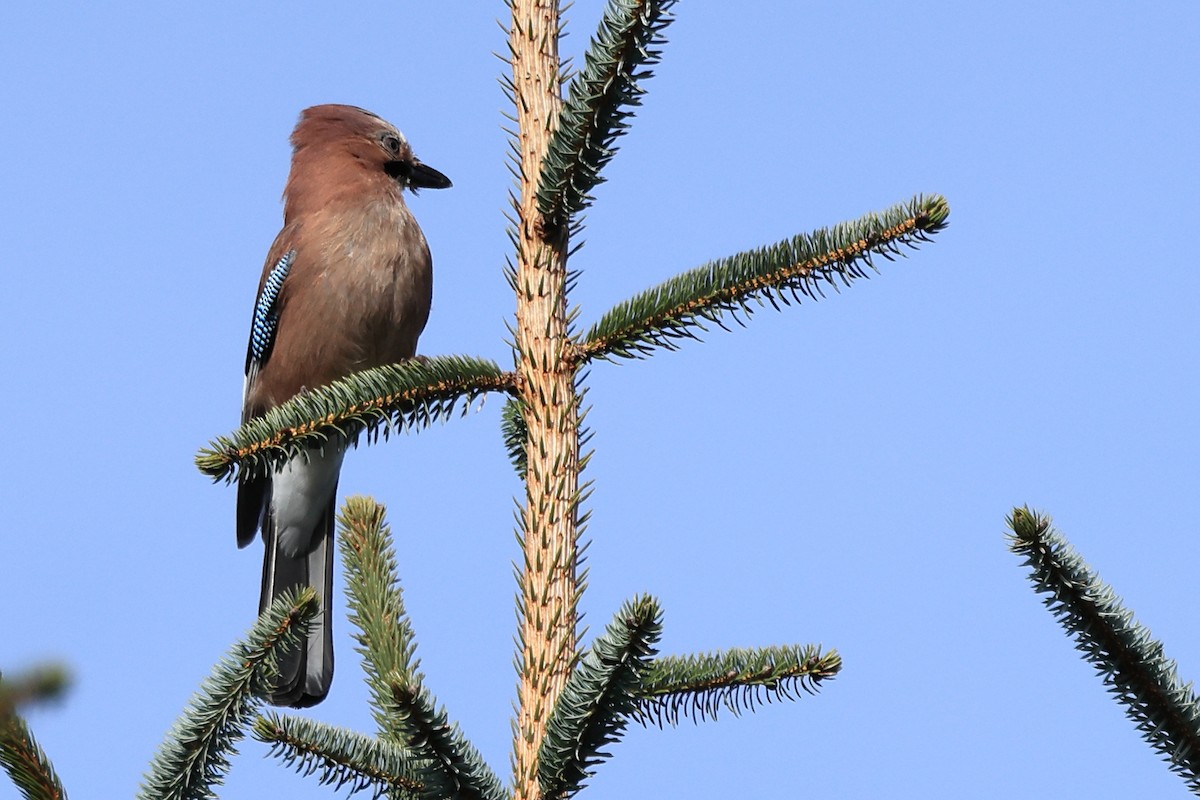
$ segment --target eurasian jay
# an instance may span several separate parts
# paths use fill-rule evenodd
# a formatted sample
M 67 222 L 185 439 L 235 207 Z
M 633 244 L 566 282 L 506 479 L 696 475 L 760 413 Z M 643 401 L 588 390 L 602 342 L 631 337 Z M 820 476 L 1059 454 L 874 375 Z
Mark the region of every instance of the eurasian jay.
M 392 125 L 364 109 L 343 105 L 321 105 L 304 110 L 291 137 L 292 163 L 284 194 L 284 225 L 268 253 L 255 304 L 245 370 L 243 423 L 300 393 L 366 368 L 413 358 L 430 310 L 432 291 L 431 257 L 424 235 L 403 200 L 404 189 L 449 188 L 451 180 L 417 160 L 404 136 Z M 329 691 L 333 672 L 332 619 L 335 498 L 346 442 L 332 437 L 321 446 L 308 449 L 271 474 L 238 483 L 237 536 L 239 548 L 249 544 L 261 528 L 265 546 L 260 613 L 281 593 L 298 585 L 312 585 L 320 599 L 321 614 L 311 623 L 305 643 L 279 657 L 280 677 L 267 699 L 278 706 L 307 707 L 320 702 Z

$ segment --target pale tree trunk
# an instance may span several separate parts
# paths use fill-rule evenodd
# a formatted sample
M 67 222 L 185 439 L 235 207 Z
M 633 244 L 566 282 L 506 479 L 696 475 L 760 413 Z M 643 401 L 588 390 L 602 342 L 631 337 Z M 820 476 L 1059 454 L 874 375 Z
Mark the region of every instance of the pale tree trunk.
M 558 0 L 512 0 L 511 50 L 520 165 L 517 204 L 517 289 L 516 342 L 521 357 L 518 372 L 527 425 L 527 494 L 524 512 L 524 562 L 522 570 L 521 668 L 513 759 L 516 800 L 533 800 L 538 797 L 538 751 L 549 715 L 574 663 L 577 645 L 576 613 L 579 589 L 577 565 L 579 462 L 579 404 L 574 385 L 575 366 L 570 357 L 565 296 L 567 238 L 565 230 L 547 234 L 538 211 L 535 191 L 539 170 L 561 107 Z

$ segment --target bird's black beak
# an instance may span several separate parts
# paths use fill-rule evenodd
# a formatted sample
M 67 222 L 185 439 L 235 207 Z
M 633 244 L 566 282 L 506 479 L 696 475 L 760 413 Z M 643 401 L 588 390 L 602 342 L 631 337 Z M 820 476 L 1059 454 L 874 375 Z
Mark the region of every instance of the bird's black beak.
M 413 159 L 403 165 L 401 172 L 404 176 L 409 187 L 416 189 L 426 188 L 433 189 L 444 189 L 452 186 L 450 179 L 437 170 Z

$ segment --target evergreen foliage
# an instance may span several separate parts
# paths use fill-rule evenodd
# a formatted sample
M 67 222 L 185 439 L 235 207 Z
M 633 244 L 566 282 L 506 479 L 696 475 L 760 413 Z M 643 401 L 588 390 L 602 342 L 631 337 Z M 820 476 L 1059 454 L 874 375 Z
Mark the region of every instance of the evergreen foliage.
M 655 652 L 654 646 L 661 636 L 661 611 L 655 598 L 643 596 L 625 604 L 601 636 L 596 639 L 569 678 L 549 719 L 541 746 L 539 779 L 543 795 L 548 800 L 568 797 L 583 788 L 583 782 L 608 754 L 601 749 L 620 738 L 634 709 L 642 678 Z
M 55 699 L 61 696 L 69 684 L 69 677 L 65 669 L 59 665 L 45 665 L 20 674 L 7 676 L 0 674 L 0 716 L 12 713 L 21 705 Z
M 505 404 L 501 413 L 501 435 L 504 446 L 517 477 L 523 481 L 528 480 L 528 458 L 526 449 L 529 431 L 525 416 L 525 404 L 518 398 L 510 398 Z M 575 504 L 576 509 L 580 509 L 591 495 L 591 482 L 587 481 L 580 487 Z M 592 432 L 581 424 L 587 413 L 585 409 L 580 418 L 579 441 L 581 448 L 591 441 Z M 579 510 L 576 524 L 580 534 L 584 533 L 591 515 L 591 510 Z M 581 472 L 591 458 L 591 451 L 583 454 L 580 459 Z M 585 543 L 580 549 L 577 565 L 583 567 Z M 581 402 L 587 389 L 577 385 L 578 396 Z M 586 569 L 581 569 L 580 578 L 581 587 L 586 583 Z M 518 541 L 522 541 L 526 531 L 518 528 L 517 535 Z M 518 517 L 519 526 L 522 520 Z
M 21 706 L 59 697 L 65 690 L 69 681 L 66 671 L 58 665 L 48 665 L 14 676 L 0 676 L 0 765 L 25 798 L 32 800 L 61 800 L 67 796 L 53 766 L 18 711 Z
M 27 723 L 10 707 L 6 710 L 0 709 L 0 763 L 13 783 L 27 800 L 65 800 L 67 795 L 53 766 L 29 729 Z
M 602 181 L 601 170 L 616 154 L 615 140 L 629 128 L 627 121 L 645 92 L 639 83 L 653 76 L 650 68 L 660 60 L 664 29 L 673 21 L 668 12 L 675 0 L 611 0 L 586 53 L 583 68 L 570 81 L 557 128 L 552 133 L 538 183 L 537 200 L 547 228 L 559 231 L 592 202 L 591 191 Z
M 316 593 L 310 586 L 280 596 L 260 617 L 244 640 L 236 645 L 207 678 L 175 723 L 152 760 L 138 795 L 139 800 L 187 800 L 216 797 L 212 787 L 221 783 L 230 766 L 229 761 L 261 701 L 255 695 L 268 691 L 269 679 L 276 674 L 276 655 L 278 648 L 294 646 L 303 628 L 318 612 Z
M 422 797 L 458 796 L 467 800 L 498 800 L 505 796 L 499 781 L 473 746 L 424 687 L 412 628 L 405 612 L 395 554 L 383 507 L 367 497 L 351 497 L 346 501 L 339 522 L 341 548 L 346 567 L 347 587 L 352 622 L 360 629 L 356 637 L 365 670 L 380 738 L 410 755 Z
M 403 744 L 412 733 L 401 709 L 395 706 L 391 688 L 393 676 L 421 680 L 414 636 L 404 608 L 402 593 L 398 581 L 398 568 L 382 506 L 365 497 L 350 497 L 345 502 L 339 520 L 339 543 L 345 568 L 347 595 L 351 621 L 360 631 L 355 637 L 370 691 L 373 714 L 381 737 L 394 744 Z
M 388 437 L 393 430 L 420 429 L 469 409 L 475 400 L 490 391 L 510 391 L 513 378 L 491 361 L 463 356 L 445 356 L 415 359 L 359 372 L 325 386 L 311 389 L 249 421 L 228 436 L 219 437 L 198 453 L 195 460 L 199 470 L 217 480 L 231 481 L 241 473 L 253 478 L 302 454 L 306 448 L 321 446 L 334 437 L 342 437 L 355 443 L 364 431 L 369 442 Z
M 425 787 L 413 768 L 414 758 L 411 753 L 386 741 L 303 718 L 271 712 L 254 720 L 253 734 L 256 739 L 270 745 L 272 755 L 281 759 L 284 764 L 307 776 L 316 775 L 320 784 L 332 785 L 339 789 L 349 785 L 351 793 L 373 788 L 377 796 L 388 790 L 394 790 L 394 796 L 414 799 L 422 796 Z
M 505 404 L 502 410 L 501 421 L 501 433 L 505 448 L 515 471 L 521 480 L 525 480 L 527 473 L 527 458 L 525 446 L 528 436 L 528 430 L 524 417 L 523 405 L 520 400 L 511 397 Z
M 1163 647 L 1121 602 L 1115 592 L 1094 573 L 1046 517 L 1023 506 L 1014 510 L 1008 519 L 1010 549 L 1023 558 L 1035 591 L 1045 596 L 1042 601 L 1076 644 L 1145 739 L 1169 764 L 1169 768 L 1184 779 L 1192 792 L 1200 795 L 1200 704 L 1190 683 L 1184 684 L 1178 677 L 1176 663 L 1165 656 Z
M 446 712 L 423 686 L 415 686 L 396 675 L 392 685 L 392 695 L 396 706 L 404 716 L 412 732 L 407 744 L 429 765 L 424 774 L 426 789 L 422 796 L 429 798 L 454 797 L 469 800 L 503 800 L 506 796 L 500 782 L 474 746 L 466 739 L 457 723 L 451 723 Z
M 657 658 L 651 664 L 638 693 L 638 702 L 635 719 L 644 724 L 677 724 L 681 717 L 689 717 L 697 721 L 715 718 L 722 707 L 735 715 L 752 710 L 758 705 L 783 699 L 797 699 L 801 690 L 813 695 L 825 680 L 833 678 L 841 669 L 841 659 L 835 650 L 823 654 L 818 646 L 794 645 L 747 649 L 733 649 L 717 653 Z
M 698 339 L 708 321 L 728 330 L 723 322 L 728 317 L 741 324 L 757 309 L 769 304 L 777 310 L 805 297 L 812 300 L 822 297 L 826 287 L 836 291 L 856 279 L 867 277 L 877 255 L 889 260 L 926 241 L 947 225 L 948 203 L 939 196 L 918 196 L 907 203 L 862 218 L 709 263 L 675 277 L 620 304 L 603 315 L 586 334 L 580 349 L 584 359 L 642 358 L 661 348 L 676 350 L 681 340 Z

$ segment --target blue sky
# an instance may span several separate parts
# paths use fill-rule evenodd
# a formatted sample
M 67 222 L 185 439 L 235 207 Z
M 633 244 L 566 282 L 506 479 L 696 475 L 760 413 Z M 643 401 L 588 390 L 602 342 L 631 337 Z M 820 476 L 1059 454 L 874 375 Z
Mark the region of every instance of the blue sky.
M 1197 219 L 1200 9 L 1192 2 L 1145 4 L 682 3 L 650 92 L 588 215 L 576 302 L 584 325 L 631 293 L 708 260 L 938 191 L 951 201 L 950 227 L 932 245 L 824 302 L 756 315 L 749 327 L 640 362 L 595 366 L 588 381 L 594 449 L 586 623 L 599 631 L 625 598 L 651 591 L 666 607 L 664 653 L 788 642 L 818 642 L 842 652 L 845 670 L 818 697 L 669 731 L 633 729 L 588 789 L 591 797 L 777 795 L 1185 797 L 1184 785 L 1159 762 L 1041 606 L 1004 543 L 1004 515 L 1017 503 L 1042 508 L 1163 641 L 1185 677 L 1200 676 L 1200 646 L 1192 601 L 1200 544 L 1197 277 L 1190 238 Z M 402 127 L 420 156 L 455 180 L 452 191 L 424 193 L 411 203 L 435 253 L 435 303 L 420 352 L 475 354 L 508 362 L 505 325 L 514 304 L 503 278 L 507 176 L 500 85 L 503 4 L 68 4 L 8 4 L 0 14 L 0 151 L 5 278 L 0 313 L 6 379 L 0 401 L 11 458 L 3 482 L 0 669 L 60 659 L 76 677 L 64 702 L 33 711 L 30 723 L 75 796 L 129 797 L 164 733 L 211 666 L 253 622 L 261 553 L 234 548 L 232 487 L 211 484 L 192 467 L 194 451 L 238 422 L 247 325 L 262 261 L 279 223 L 290 130 L 301 108 L 326 101 L 364 105 Z M 350 454 L 341 487 L 387 503 L 428 685 L 506 778 L 513 674 L 512 498 L 521 491 L 502 452 L 496 397 L 465 419 Z M 221 796 L 329 797 L 329 790 L 284 769 L 246 741 Z M 334 693 L 311 716 L 366 732 L 373 729 L 342 605 Z M 577 0 L 564 50 L 581 53 L 603 5 Z

